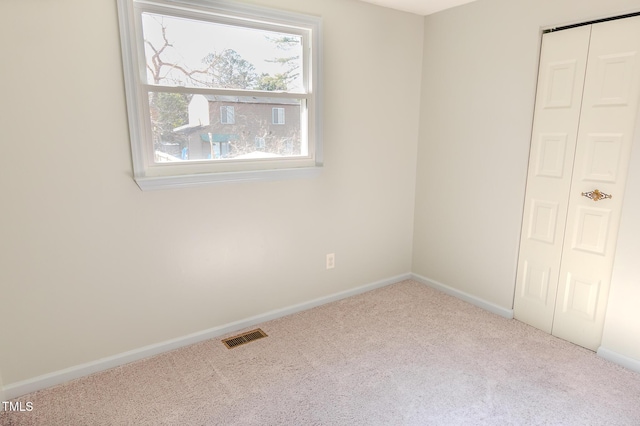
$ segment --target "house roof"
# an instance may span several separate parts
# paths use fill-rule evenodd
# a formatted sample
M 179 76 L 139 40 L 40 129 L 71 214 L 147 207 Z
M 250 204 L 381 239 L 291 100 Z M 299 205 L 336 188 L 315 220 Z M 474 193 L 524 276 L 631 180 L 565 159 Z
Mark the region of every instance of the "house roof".
M 173 132 L 182 133 L 190 133 L 196 130 L 205 128 L 203 127 L 205 126 L 199 125 L 186 124 L 181 126 L 180 126 L 173 129 Z

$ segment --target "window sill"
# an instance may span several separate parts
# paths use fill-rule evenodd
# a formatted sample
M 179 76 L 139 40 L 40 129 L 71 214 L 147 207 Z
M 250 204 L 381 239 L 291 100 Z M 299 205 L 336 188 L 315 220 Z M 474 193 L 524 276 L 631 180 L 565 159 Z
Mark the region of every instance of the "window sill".
M 321 171 L 321 167 L 312 167 L 285 169 L 252 171 L 209 173 L 161 177 L 136 177 L 135 181 L 142 191 L 173 189 L 205 186 L 214 184 L 286 180 L 290 179 L 313 178 L 318 177 Z

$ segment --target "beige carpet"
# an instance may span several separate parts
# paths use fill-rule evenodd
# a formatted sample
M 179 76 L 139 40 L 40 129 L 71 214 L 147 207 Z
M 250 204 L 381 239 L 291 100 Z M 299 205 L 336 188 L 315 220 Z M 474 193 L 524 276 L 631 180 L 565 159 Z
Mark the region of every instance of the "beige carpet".
M 594 353 L 558 339 L 514 320 L 506 320 L 413 281 L 407 281 L 260 325 L 269 337 L 229 350 L 218 340 L 211 340 L 25 396 L 18 400 L 32 402 L 34 409 L 28 413 L 0 414 L 1 425 L 640 425 L 640 375 L 599 358 Z

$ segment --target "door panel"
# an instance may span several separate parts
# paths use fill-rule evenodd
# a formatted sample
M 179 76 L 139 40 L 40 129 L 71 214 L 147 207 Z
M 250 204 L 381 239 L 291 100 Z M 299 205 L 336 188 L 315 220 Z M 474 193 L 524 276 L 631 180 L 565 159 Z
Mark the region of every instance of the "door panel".
M 573 232 L 573 240 L 572 249 L 602 256 L 606 255 L 607 238 L 610 232 L 609 221 L 611 210 L 607 209 L 579 206 L 577 209 L 575 221 L 575 229 Z
M 582 180 L 605 183 L 616 183 L 617 178 L 621 162 L 621 157 L 623 141 L 623 134 L 615 133 L 617 134 L 591 134 L 587 135 L 586 140 L 587 145 L 585 150 L 584 167 L 582 174 Z
M 556 230 L 558 203 L 552 201 L 532 200 L 531 215 L 529 222 L 530 225 L 528 235 L 528 239 L 554 244 L 556 235 Z
M 567 282 L 565 289 L 566 293 L 563 298 L 562 311 L 564 315 L 570 315 L 580 321 L 594 322 L 600 287 L 600 282 L 582 278 L 577 278 L 568 273 Z
M 546 100 L 544 108 L 571 108 L 575 100 L 574 93 L 576 74 L 577 59 L 571 59 L 569 60 L 548 62 L 546 76 L 544 80 L 546 88 Z
M 567 139 L 568 135 L 565 133 L 544 133 L 539 136 L 538 155 L 535 164 L 537 177 L 551 177 L 563 179 L 564 174 L 565 158 L 567 147 Z
M 591 28 L 587 26 L 568 31 L 550 33 L 543 35 L 535 111 L 521 240 L 514 304 L 514 314 L 515 318 L 550 333 L 553 321 L 564 232 L 571 181 L 574 154 L 575 150 Z
M 594 104 L 596 106 L 614 105 L 623 106 L 628 105 L 630 96 L 632 96 L 632 91 L 636 58 L 636 51 L 629 52 L 617 53 L 606 55 L 601 55 L 597 57 L 597 69 L 598 74 L 595 83 L 597 87 L 593 88 L 598 92 Z
M 526 261 L 525 260 L 524 267 L 523 283 L 521 287 L 522 291 L 520 297 L 528 299 L 528 303 L 538 303 L 542 309 L 549 304 L 549 278 L 550 268 L 538 265 L 533 265 Z M 555 301 L 555 294 L 554 296 L 554 303 Z

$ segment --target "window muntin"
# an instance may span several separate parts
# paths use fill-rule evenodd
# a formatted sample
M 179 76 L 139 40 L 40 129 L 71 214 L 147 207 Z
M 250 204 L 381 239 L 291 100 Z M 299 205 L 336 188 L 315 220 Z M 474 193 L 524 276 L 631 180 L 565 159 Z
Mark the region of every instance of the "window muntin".
M 119 0 L 120 18 L 130 25 L 123 30 L 123 51 L 136 181 L 152 178 L 207 174 L 203 179 L 211 179 L 215 173 L 292 169 L 321 165 L 319 121 L 319 19 L 233 3 L 208 0 L 190 0 L 175 2 L 148 0 Z

